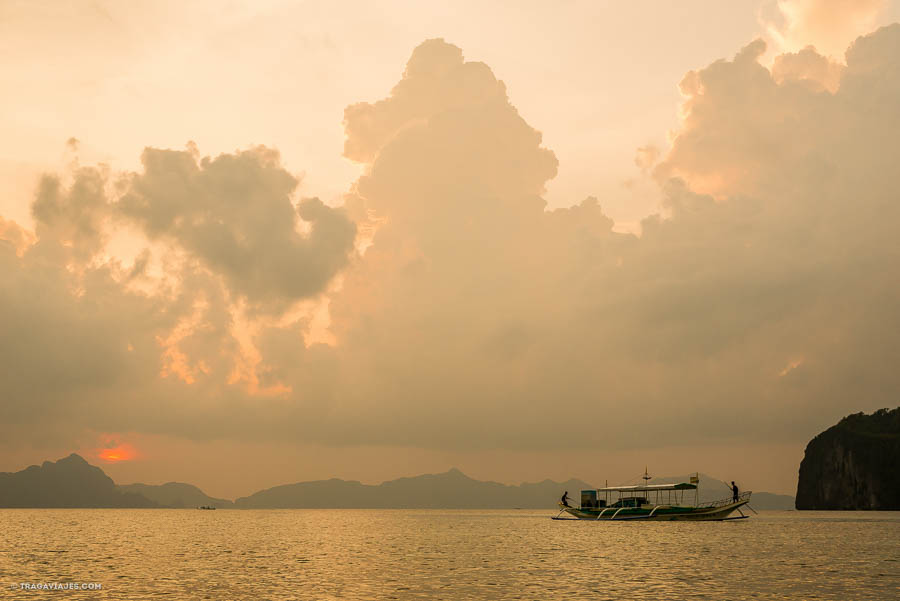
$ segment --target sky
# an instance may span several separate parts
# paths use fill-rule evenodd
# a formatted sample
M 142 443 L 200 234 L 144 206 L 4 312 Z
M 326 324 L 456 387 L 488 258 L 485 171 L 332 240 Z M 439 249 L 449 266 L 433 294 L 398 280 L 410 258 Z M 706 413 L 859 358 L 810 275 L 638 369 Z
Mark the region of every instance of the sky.
M 631 480 L 647 466 L 658 476 L 703 471 L 756 490 L 793 493 L 805 443 L 846 414 L 897 405 L 898 376 L 898 178 L 894 159 L 900 150 L 900 2 L 874 1 L 367 3 L 282 2 L 7 2 L 0 8 L 0 207 L 0 424 L 0 470 L 12 471 L 77 451 L 122 483 L 189 481 L 213 495 L 232 498 L 286 482 L 335 477 L 371 482 L 457 467 L 473 477 L 511 483 L 577 477 L 596 483 Z

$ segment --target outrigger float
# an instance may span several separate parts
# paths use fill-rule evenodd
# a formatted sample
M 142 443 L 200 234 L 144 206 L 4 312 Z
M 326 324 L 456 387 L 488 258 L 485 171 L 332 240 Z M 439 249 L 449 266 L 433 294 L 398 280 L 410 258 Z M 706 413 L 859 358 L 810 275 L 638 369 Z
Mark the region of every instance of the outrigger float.
M 578 509 L 559 502 L 560 512 L 551 519 L 558 520 L 626 521 L 631 520 L 669 521 L 680 520 L 707 521 L 718 521 L 742 519 L 748 518 L 740 509 L 749 503 L 751 491 L 743 492 L 736 499 L 732 496 L 714 502 L 699 503 L 699 474 L 690 477 L 690 482 L 673 484 L 646 484 L 650 478 L 645 469 L 644 485 L 626 486 L 615 486 L 581 491 L 581 505 Z M 694 491 L 687 497 L 689 502 L 685 503 L 685 491 Z M 741 516 L 730 516 L 736 510 Z M 565 513 L 575 517 L 561 517 Z

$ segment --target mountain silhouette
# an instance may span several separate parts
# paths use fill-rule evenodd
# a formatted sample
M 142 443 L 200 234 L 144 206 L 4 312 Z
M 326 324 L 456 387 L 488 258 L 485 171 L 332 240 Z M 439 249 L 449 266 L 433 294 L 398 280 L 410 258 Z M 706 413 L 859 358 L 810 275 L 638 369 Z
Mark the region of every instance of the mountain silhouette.
M 233 501 L 210 497 L 194 485 L 176 482 L 154 485 L 138 483 L 117 486 L 99 467 L 93 466 L 75 453 L 65 458 L 13 473 L 0 473 L 0 507 L 86 507 L 186 508 L 212 506 L 223 509 L 357 508 L 440 509 L 554 509 L 563 491 L 568 491 L 575 505 L 580 501 L 580 490 L 597 488 L 579 479 L 556 482 L 548 479 L 540 482 L 509 485 L 496 482 L 475 480 L 455 468 L 442 473 L 399 478 L 376 485 L 338 479 L 302 482 L 269 488 Z M 700 473 L 700 502 L 731 496 L 730 488 L 724 482 Z M 792 496 L 755 492 L 751 504 L 757 509 L 791 509 L 795 503 Z M 651 483 L 689 482 L 690 475 L 652 478 Z M 693 495 L 685 493 L 685 501 L 693 501 Z
M 45 461 L 41 466 L 33 465 L 21 471 L 0 473 L 0 507 L 13 508 L 76 508 L 100 507 L 109 508 L 138 507 L 157 507 L 158 504 L 140 495 L 119 490 L 113 481 L 98 467 L 91 465 L 80 456 L 74 453 L 55 462 Z
M 517 486 L 474 480 L 455 468 L 443 473 L 401 478 L 385 482 L 379 485 L 366 485 L 356 481 L 347 481 L 335 479 L 297 483 L 273 487 L 235 501 L 235 508 L 449 508 L 457 509 L 530 508 L 553 508 L 564 490 L 568 490 L 573 497 L 583 488 L 590 488 L 590 484 L 574 479 L 561 483 L 548 480 L 538 483 L 528 483 Z
M 218 508 L 233 508 L 233 502 L 229 500 L 210 497 L 197 487 L 190 484 L 175 482 L 170 482 L 159 485 L 152 485 L 137 483 L 117 486 L 124 492 L 138 494 L 162 506 L 173 508 L 194 508 L 202 506 L 212 506 Z
M 732 497 L 732 491 L 729 483 L 704 473 L 699 473 L 699 501 L 704 503 Z M 749 504 L 757 510 L 794 510 L 794 496 L 754 491 Z M 692 474 L 652 478 L 648 483 L 655 484 L 670 484 L 682 482 L 689 482 Z M 741 490 L 753 490 L 751 486 L 738 481 Z M 685 501 L 687 501 L 689 493 L 685 492 Z M 689 499 L 693 502 L 694 497 L 691 493 Z

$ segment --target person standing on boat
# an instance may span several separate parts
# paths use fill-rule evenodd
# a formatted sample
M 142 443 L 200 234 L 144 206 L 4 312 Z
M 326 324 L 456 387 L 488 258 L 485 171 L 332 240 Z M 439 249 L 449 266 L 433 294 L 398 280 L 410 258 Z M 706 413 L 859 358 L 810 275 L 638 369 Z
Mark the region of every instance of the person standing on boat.
M 733 501 L 734 503 L 738 502 L 739 495 L 739 491 L 738 486 L 734 483 L 736 482 L 732 481 L 731 486 L 733 494 Z
M 561 498 L 561 503 L 566 507 L 571 507 L 568 503 L 568 499 L 569 499 L 567 490 L 565 491 Z

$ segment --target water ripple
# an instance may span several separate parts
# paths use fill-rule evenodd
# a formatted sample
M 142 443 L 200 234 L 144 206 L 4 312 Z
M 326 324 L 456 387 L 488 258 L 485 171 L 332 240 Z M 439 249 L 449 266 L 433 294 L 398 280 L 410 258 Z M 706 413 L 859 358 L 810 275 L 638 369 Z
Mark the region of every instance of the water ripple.
M 887 599 L 900 597 L 900 513 L 851 513 L 762 512 L 761 516 L 735 523 L 607 523 L 550 521 L 548 512 L 522 511 L 296 510 L 199 512 L 195 510 L 0 510 L 0 598 L 24 599 L 60 598 L 60 591 L 18 590 L 17 583 L 101 583 L 101 591 L 65 591 L 65 599 L 400 599 L 672 599 Z

